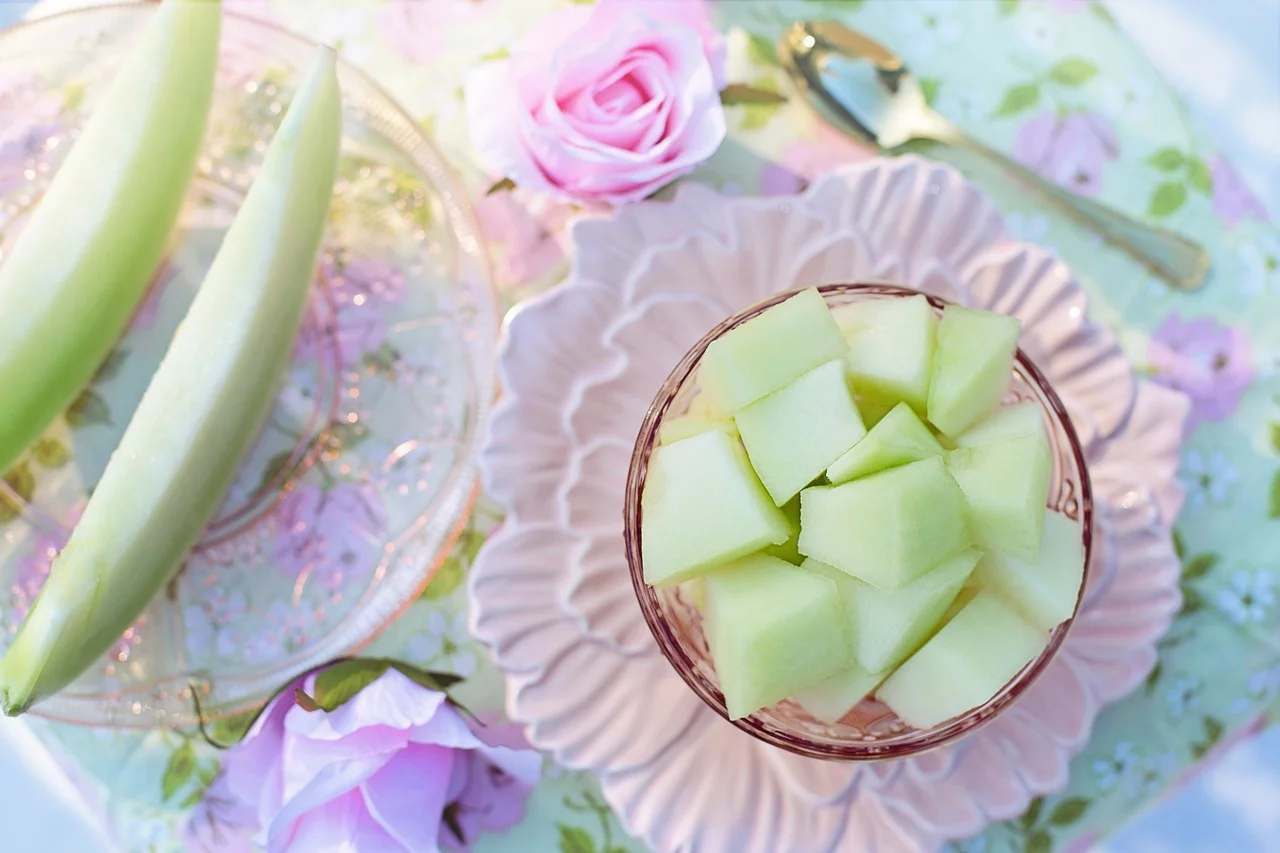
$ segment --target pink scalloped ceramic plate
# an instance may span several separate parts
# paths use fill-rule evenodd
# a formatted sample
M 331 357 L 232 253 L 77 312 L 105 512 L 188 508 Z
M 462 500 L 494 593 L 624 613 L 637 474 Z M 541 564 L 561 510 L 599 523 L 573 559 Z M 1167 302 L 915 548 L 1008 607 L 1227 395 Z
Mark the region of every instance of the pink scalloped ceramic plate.
M 1009 241 L 993 203 L 950 168 L 911 157 L 863 163 L 827 176 L 798 198 L 729 199 L 690 184 L 672 202 L 634 204 L 608 219 L 582 221 L 573 229 L 574 267 L 569 282 L 513 315 L 500 360 L 506 396 L 495 412 L 481 462 L 486 487 L 508 512 L 507 523 L 485 548 L 471 573 L 472 627 L 507 676 L 509 714 L 528 726 L 531 741 L 567 766 L 595 771 L 610 802 L 629 829 L 659 851 L 916 851 L 973 834 L 988 821 L 1015 817 L 1032 798 L 1064 787 L 1069 759 L 1085 744 L 1098 710 L 1137 687 L 1155 662 L 1155 645 L 1180 605 L 1179 570 L 1168 534 L 1183 497 L 1174 475 L 1186 404 L 1180 395 L 1136 380 L 1110 332 L 1088 320 L 1086 295 L 1061 261 L 1043 248 Z M 1057 659 L 1018 704 L 969 738 L 921 757 L 874 765 L 829 763 L 792 755 L 754 740 L 706 708 L 665 661 L 646 628 L 631 589 L 622 542 L 622 512 L 628 457 L 649 401 L 686 350 L 722 318 L 780 289 L 857 279 L 886 279 L 1023 319 L 1022 346 L 1049 378 L 1070 412 L 1084 445 L 1094 485 L 1097 538 L 1086 604 Z

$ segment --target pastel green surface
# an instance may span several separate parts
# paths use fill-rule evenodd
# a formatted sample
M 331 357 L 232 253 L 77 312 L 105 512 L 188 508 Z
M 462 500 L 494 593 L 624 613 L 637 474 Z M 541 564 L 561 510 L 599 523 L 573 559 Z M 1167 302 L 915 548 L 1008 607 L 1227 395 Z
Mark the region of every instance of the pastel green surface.
M 219 5 L 191 0 L 169 0 L 154 17 L 74 145 L 0 266 L 0 395 L 5 411 L 0 420 L 0 473 L 4 473 L 88 382 L 115 344 L 156 270 L 182 204 L 203 135 L 213 89 L 219 34 Z

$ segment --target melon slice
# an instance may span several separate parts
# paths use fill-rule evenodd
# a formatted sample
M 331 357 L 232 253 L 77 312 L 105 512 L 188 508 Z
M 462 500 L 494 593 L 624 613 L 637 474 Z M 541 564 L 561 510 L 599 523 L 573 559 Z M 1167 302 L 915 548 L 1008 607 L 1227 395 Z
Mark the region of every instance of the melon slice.
M 835 724 L 855 708 L 881 684 L 889 673 L 885 672 L 870 673 L 856 664 L 848 669 L 836 674 L 808 689 L 796 693 L 792 698 L 817 720 L 829 724 Z
M 961 434 L 955 437 L 956 446 L 966 447 L 979 445 L 995 441 L 1026 436 L 1040 437 L 1048 445 L 1045 422 L 1039 406 L 1036 402 L 1023 402 L 1017 404 L 1001 407 L 989 416 Z
M 705 605 L 705 585 L 703 580 L 703 576 L 699 576 L 683 582 L 679 586 L 680 591 L 686 601 L 691 604 L 700 611 L 704 609 Z
M 772 545 L 764 549 L 765 552 L 798 566 L 803 561 L 798 549 L 798 543 L 800 524 L 800 500 L 798 495 L 781 507 L 791 531 L 787 540 L 779 545 Z
M 15 714 L 66 686 L 110 648 L 172 576 L 218 506 L 271 407 L 305 308 L 330 204 L 341 138 L 341 104 L 333 49 L 323 47 L 266 152 L 265 159 L 184 320 L 144 394 L 66 546 L 54 562 L 47 582 L 0 665 L 0 693 L 6 713 Z
M 811 287 L 770 308 L 719 337 L 709 345 L 702 358 L 699 370 L 700 387 L 734 412 L 782 387 L 822 364 L 847 356 L 848 348 L 820 293 Z
M 719 430 L 736 439 L 739 433 L 733 419 L 719 419 L 701 415 L 688 414 L 663 421 L 658 431 L 659 444 L 666 445 L 691 437 L 710 430 Z
M 1047 447 L 1040 437 L 1030 435 L 951 450 L 946 458 L 948 468 L 963 492 L 969 506 L 974 540 L 979 548 L 993 550 L 1030 562 L 1037 560 L 1050 476 L 1052 472 Z
M 934 426 L 948 436 L 955 437 L 980 420 L 1000 404 L 1009 387 L 1020 326 L 1018 318 L 949 304 L 944 310 L 937 332 L 937 343 L 928 395 L 927 416 Z
M 1045 648 L 1048 638 L 1045 632 L 1029 624 L 1012 608 L 992 593 L 984 592 L 978 595 L 880 686 L 876 695 L 905 722 L 917 728 L 930 728 L 984 704 L 994 696 Z
M 704 575 L 704 627 L 730 719 L 739 719 L 815 685 L 854 664 L 838 593 L 833 581 L 767 555 L 757 553 Z
M 881 472 L 837 486 L 813 487 L 801 491 L 801 529 L 798 548 L 802 554 L 828 564 L 881 589 L 896 589 L 912 581 L 942 561 L 968 548 L 971 542 L 965 498 L 939 458 L 934 457 Z
M 1031 624 L 1048 631 L 1070 618 L 1074 612 L 1083 578 L 1084 564 L 1084 549 L 1080 527 L 1075 521 L 1054 511 L 1045 511 L 1039 554 L 1035 561 L 1027 562 L 994 551 L 985 555 L 975 573 L 975 581 L 983 588 L 994 592 L 1016 607 Z
M 849 357 L 855 389 L 858 395 L 891 406 L 903 400 L 921 415 L 925 413 L 939 317 L 927 299 L 922 295 L 905 298 L 890 298 L 861 301 L 839 306 L 832 311 L 840 330 L 849 344 Z
M 871 428 L 866 436 L 830 465 L 826 473 L 831 484 L 840 484 L 882 470 L 895 467 L 934 456 L 941 456 L 944 449 L 906 403 L 900 403 Z
M 821 365 L 774 392 L 742 408 L 734 417 L 752 466 L 777 505 L 786 503 L 819 476 L 834 461 L 858 442 L 866 433 L 848 384 L 846 360 L 838 359 Z
M 4 258 L 0 271 L 0 474 L 5 471 L 89 382 L 124 330 L 163 256 L 199 152 L 214 85 L 221 13 L 217 4 L 168 0 L 156 11 L 19 234 L 5 234 Z
M 652 585 L 672 585 L 765 547 L 785 542 L 792 533 L 785 516 L 773 503 L 749 465 L 743 448 L 721 431 L 712 430 L 654 450 L 650 458 L 642 496 L 641 541 L 645 581 Z
M 719 389 L 706 379 L 706 371 L 699 369 L 696 375 L 696 391 L 689 403 L 688 414 L 701 416 L 715 420 L 731 420 L 733 412 L 727 401 L 721 398 Z

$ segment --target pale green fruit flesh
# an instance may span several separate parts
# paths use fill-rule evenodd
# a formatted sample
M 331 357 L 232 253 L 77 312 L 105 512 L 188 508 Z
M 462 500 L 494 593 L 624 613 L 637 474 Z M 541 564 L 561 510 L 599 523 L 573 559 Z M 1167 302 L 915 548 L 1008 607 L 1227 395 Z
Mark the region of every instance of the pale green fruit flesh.
M 772 307 L 726 333 L 712 342 L 703 355 L 699 371 L 700 387 L 735 412 L 780 388 L 821 364 L 847 356 L 848 348 L 822 297 L 816 289 L 810 288 Z
M 1008 390 L 1021 322 L 1013 317 L 949 304 L 944 310 L 937 332 L 937 346 L 929 389 L 927 417 L 944 434 L 954 437 L 962 433 L 997 407 Z
M 221 15 L 217 3 L 168 1 L 159 8 L 79 136 L 26 225 L 6 251 L 0 270 L 0 396 L 5 414 L 0 419 L 0 473 L 7 469 L 84 387 L 114 346 L 156 271 L 178 214 L 198 155 L 213 89 Z
M 705 575 L 704 626 L 730 719 L 739 719 L 821 682 L 854 664 L 838 593 L 832 581 L 767 555 L 755 554 Z
M 1039 554 L 1035 562 L 1027 562 L 991 551 L 984 556 L 974 575 L 975 582 L 984 589 L 992 591 L 1016 607 L 1030 623 L 1044 630 L 1050 630 L 1070 618 L 1074 612 L 1083 578 L 1084 551 L 1080 528 L 1076 522 L 1056 512 L 1045 511 Z
M 798 566 L 803 561 L 798 549 L 798 543 L 800 524 L 800 500 L 798 495 L 781 507 L 790 528 L 788 539 L 780 545 L 772 545 L 764 549 L 765 552 Z
M 801 492 L 801 529 L 798 548 L 802 554 L 828 564 L 881 589 L 895 589 L 910 582 L 944 560 L 969 547 L 971 541 L 964 495 L 936 456 L 868 476 L 839 486 L 809 488 Z
M 750 467 L 743 448 L 721 431 L 709 431 L 653 450 L 642 494 L 641 542 L 645 581 L 652 585 L 672 585 L 760 549 L 785 542 L 792 533 L 784 514 L 776 507 Z
M 917 728 L 927 729 L 984 704 L 996 694 L 1045 648 L 1048 637 L 1045 632 L 1029 624 L 1011 607 L 989 592 L 979 594 L 919 650 L 886 679 L 876 695 L 905 722 Z
M 740 410 L 734 417 L 750 462 L 776 504 L 782 505 L 815 479 L 835 460 L 862 438 L 866 433 L 848 384 L 846 360 L 838 359 L 824 364 Z
M 833 484 L 840 484 L 876 472 L 942 454 L 944 449 L 906 403 L 900 403 L 873 426 L 866 436 L 836 460 L 827 470 L 827 478 Z
M 732 421 L 733 411 L 726 400 L 721 399 L 719 390 L 712 384 L 708 386 L 704 371 L 698 370 L 696 382 L 696 391 L 689 403 L 688 414 L 720 421 Z
M 867 300 L 833 308 L 832 313 L 849 346 L 849 357 L 855 390 L 859 396 L 878 400 L 890 406 L 904 400 L 920 414 L 924 414 L 928 395 L 938 318 L 927 298 L 921 295 L 907 298 Z
M 102 655 L 168 581 L 216 509 L 269 410 L 305 306 L 332 192 L 341 135 L 341 110 L 333 50 L 324 47 L 273 140 L 262 167 L 168 351 L 144 395 L 65 549 L 54 562 L 49 578 L 0 665 L 0 693 L 6 713 L 15 714 L 64 687 Z
M 1040 408 L 1035 402 L 1024 402 L 1013 405 L 1001 407 L 989 416 L 955 438 L 955 446 L 966 447 L 975 446 L 995 441 L 1026 436 L 1040 437 L 1048 448 L 1048 442 L 1046 428 Z
M 678 586 L 686 601 L 687 601 L 700 611 L 704 609 L 705 605 L 705 586 L 702 575 L 683 582 Z
M 856 664 L 851 667 L 830 677 L 811 688 L 797 692 L 792 698 L 817 720 L 829 724 L 835 724 L 849 713 L 878 687 L 887 676 L 887 672 L 870 673 Z
M 659 428 L 659 443 L 664 445 L 669 444 L 712 430 L 719 430 L 734 438 L 738 438 L 738 431 L 733 419 L 722 420 L 702 415 L 687 414 L 663 422 Z
M 974 540 L 979 548 L 997 551 L 1031 563 L 1037 558 L 1049 482 L 1052 472 L 1047 447 L 1042 438 L 1030 435 L 951 450 L 946 457 L 947 467 L 959 485 L 969 506 Z

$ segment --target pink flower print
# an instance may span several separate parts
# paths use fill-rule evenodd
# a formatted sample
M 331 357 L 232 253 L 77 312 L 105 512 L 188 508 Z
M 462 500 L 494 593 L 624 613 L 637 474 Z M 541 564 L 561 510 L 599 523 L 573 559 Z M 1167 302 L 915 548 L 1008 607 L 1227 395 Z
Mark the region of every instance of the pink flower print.
M 784 195 L 802 192 L 811 181 L 843 165 L 869 159 L 875 155 L 869 148 L 857 143 L 823 123 L 817 123 L 812 138 L 791 143 L 782 151 L 780 162 L 767 162 L 760 175 L 760 192 L 764 195 Z
M 1103 170 L 1108 162 L 1118 158 L 1119 146 L 1115 132 L 1104 117 L 1087 113 L 1073 113 L 1063 117 L 1051 112 L 1042 112 L 1025 122 L 1018 130 L 1013 147 L 1014 158 L 1054 181 L 1082 195 L 1095 197 L 1101 189 Z
M 1229 163 L 1221 157 L 1215 157 L 1209 161 L 1209 167 L 1212 177 L 1212 202 L 1215 213 L 1227 228 L 1233 228 L 1246 217 L 1251 217 L 1261 220 L 1267 220 L 1267 212 L 1261 201 L 1251 192 L 1241 177 Z
M 25 133 L 8 138 L 4 136 L 5 131 L 0 128 L 0 197 L 4 197 L 22 188 L 30 182 L 27 172 L 35 167 L 45 146 L 49 144 L 49 139 L 57 136 L 62 128 L 55 124 L 38 124 L 28 129 Z
M 349 578 L 366 576 L 377 568 L 382 556 L 386 518 L 379 496 L 368 486 L 351 483 L 341 483 L 326 490 L 309 483 L 300 483 L 282 502 L 277 512 L 277 530 L 273 552 L 282 570 L 296 579 L 311 576 L 327 589 L 338 588 Z
M 1219 323 L 1211 317 L 1199 317 L 1184 321 L 1176 314 L 1170 314 L 1154 333 L 1148 345 L 1148 355 L 1156 381 L 1187 394 L 1191 398 L 1192 408 L 1187 426 L 1188 432 L 1203 421 L 1221 421 L 1231 416 L 1254 378 L 1251 344 L 1241 329 Z
M 48 577 L 53 561 L 65 545 L 84 508 L 83 503 L 71 508 L 65 524 L 53 530 L 41 529 L 34 531 L 31 551 L 17 562 L 14 581 L 11 591 L 11 613 L 10 624 L 16 626 L 25 616 Z
M 383 5 L 377 15 L 375 25 L 383 39 L 406 58 L 417 63 L 429 63 L 445 53 L 451 44 L 451 29 L 478 20 L 484 11 L 479 3 L 469 0 L 431 0 L 425 3 L 420 0 L 393 0 Z
M 482 231 L 491 245 L 502 247 L 495 271 L 499 287 L 515 287 L 526 284 L 548 272 L 564 259 L 565 253 L 557 238 L 569 214 L 570 207 L 554 204 L 546 205 L 540 217 L 525 205 L 522 192 L 497 192 L 477 200 L 475 207 Z
M 340 368 L 344 372 L 360 367 L 366 355 L 376 353 L 386 341 L 388 335 L 387 308 L 404 302 L 406 284 L 403 272 L 392 266 L 373 260 L 359 258 L 335 263 L 326 272 L 330 283 L 332 304 L 321 309 L 325 322 L 317 324 L 314 312 L 309 314 L 298 334 L 294 350 L 295 359 L 327 359 L 330 348 L 337 348 Z

